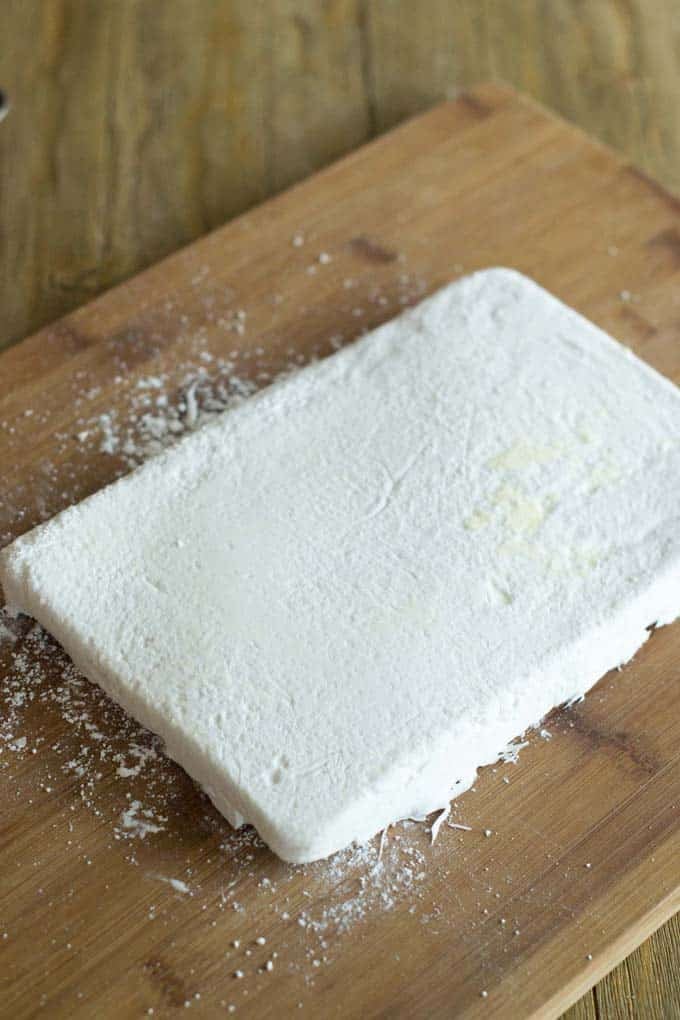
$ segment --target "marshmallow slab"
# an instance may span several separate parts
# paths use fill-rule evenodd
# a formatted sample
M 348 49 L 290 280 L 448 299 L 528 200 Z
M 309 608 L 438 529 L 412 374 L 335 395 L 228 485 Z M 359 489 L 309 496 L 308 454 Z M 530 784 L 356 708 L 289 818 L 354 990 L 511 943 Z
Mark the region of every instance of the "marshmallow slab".
M 626 349 L 530 281 L 513 271 L 491 268 L 454 283 L 360 341 L 257 395 L 130 474 L 18 539 L 0 554 L 0 576 L 8 602 L 36 619 L 61 642 L 81 671 L 166 742 L 167 753 L 187 770 L 235 827 L 249 821 L 277 854 L 293 863 L 322 858 L 402 817 L 427 814 L 472 784 L 477 767 L 495 760 L 508 743 L 559 703 L 580 696 L 608 670 L 630 659 L 653 625 L 668 623 L 680 613 L 680 391 Z

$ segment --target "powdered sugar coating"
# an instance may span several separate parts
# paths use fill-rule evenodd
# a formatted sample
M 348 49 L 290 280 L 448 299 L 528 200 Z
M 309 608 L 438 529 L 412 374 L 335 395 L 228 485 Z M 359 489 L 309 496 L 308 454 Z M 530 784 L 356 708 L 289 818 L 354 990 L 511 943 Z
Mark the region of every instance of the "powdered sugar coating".
M 675 388 L 590 324 L 518 274 L 490 269 L 452 285 L 355 345 L 251 399 L 140 469 L 20 539 L 1 555 L 6 595 L 57 635 L 83 672 L 165 739 L 169 753 L 195 777 L 233 824 L 251 820 L 271 847 L 288 860 L 307 861 L 369 836 L 396 818 L 427 813 L 470 784 L 477 766 L 495 759 L 510 739 L 543 717 L 555 704 L 586 691 L 606 670 L 628 659 L 645 638 L 648 623 L 670 621 L 680 610 L 678 523 L 680 399 Z

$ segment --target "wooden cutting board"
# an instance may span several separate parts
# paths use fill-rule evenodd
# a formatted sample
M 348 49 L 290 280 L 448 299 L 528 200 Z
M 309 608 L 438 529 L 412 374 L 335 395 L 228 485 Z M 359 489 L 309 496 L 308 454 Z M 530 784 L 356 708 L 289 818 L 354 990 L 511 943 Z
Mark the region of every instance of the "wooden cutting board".
M 443 827 L 433 847 L 426 824 L 398 825 L 366 849 L 302 869 L 277 861 L 250 833 L 234 835 L 180 769 L 156 755 L 154 742 L 90 686 L 72 675 L 62 653 L 21 621 L 0 639 L 0 1014 L 10 1017 L 125 1017 L 229 1014 L 252 1017 L 555 1017 L 679 907 L 680 896 L 680 625 L 657 631 L 628 667 L 604 678 L 582 704 L 555 713 L 514 762 L 483 770 L 475 788 L 457 801 L 451 820 L 470 829 Z M 0 357 L 0 538 L 3 542 L 110 480 L 149 451 L 173 406 L 180 431 L 213 393 L 266 383 L 273 374 L 352 339 L 463 272 L 500 264 L 524 271 L 680 382 L 680 204 L 608 150 L 504 87 L 484 86 L 432 110 L 93 302 Z

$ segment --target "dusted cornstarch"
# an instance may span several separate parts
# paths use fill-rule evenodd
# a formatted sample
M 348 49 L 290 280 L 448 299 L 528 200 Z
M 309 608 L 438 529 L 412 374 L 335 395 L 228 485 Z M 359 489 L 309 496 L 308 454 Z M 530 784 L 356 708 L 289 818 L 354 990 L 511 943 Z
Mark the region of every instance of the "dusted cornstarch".
M 252 398 L 134 472 L 14 542 L 0 554 L 0 576 L 8 603 L 33 616 L 59 639 L 81 670 L 166 742 L 167 750 L 199 783 L 234 826 L 250 821 L 279 856 L 296 863 L 320 858 L 405 816 L 428 813 L 471 784 L 478 766 L 495 760 L 508 743 L 557 704 L 587 691 L 605 671 L 629 659 L 648 635 L 648 625 L 670 623 L 680 612 L 680 391 L 623 347 L 518 273 L 494 268 L 460 280 L 341 352 Z

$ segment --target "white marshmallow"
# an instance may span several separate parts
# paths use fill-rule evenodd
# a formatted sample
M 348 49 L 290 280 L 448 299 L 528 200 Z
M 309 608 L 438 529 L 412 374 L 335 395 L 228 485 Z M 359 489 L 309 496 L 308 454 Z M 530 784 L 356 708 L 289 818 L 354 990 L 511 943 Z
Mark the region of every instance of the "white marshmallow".
M 400 817 L 424 815 L 470 785 L 478 766 L 495 760 L 507 743 L 561 702 L 585 692 L 605 671 L 629 659 L 647 636 L 646 625 L 671 621 L 680 611 L 680 392 L 633 354 L 525 278 L 509 270 L 488 270 L 456 282 L 352 346 L 261 393 L 128 476 L 21 537 L 0 554 L 0 575 L 8 601 L 37 619 L 58 638 L 83 672 L 166 741 L 167 750 L 199 783 L 234 826 L 251 821 L 277 854 L 296 863 L 323 857 L 353 841 L 365 839 Z

